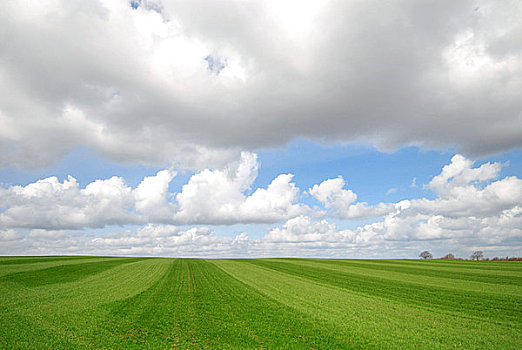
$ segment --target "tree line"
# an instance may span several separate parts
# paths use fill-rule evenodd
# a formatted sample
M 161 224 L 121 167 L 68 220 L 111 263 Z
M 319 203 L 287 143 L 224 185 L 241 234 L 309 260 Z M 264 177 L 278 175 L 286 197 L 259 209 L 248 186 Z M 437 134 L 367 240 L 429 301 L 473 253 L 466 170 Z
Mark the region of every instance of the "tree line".
M 485 258 L 483 251 L 475 251 L 471 254 L 470 258 L 471 260 L 494 261 L 522 261 L 522 258 L 518 257 L 503 257 Z M 449 253 L 438 259 L 455 260 L 467 260 L 463 258 L 457 258 L 453 253 Z M 420 253 L 418 256 L 424 259 L 433 259 L 433 254 L 426 250 Z

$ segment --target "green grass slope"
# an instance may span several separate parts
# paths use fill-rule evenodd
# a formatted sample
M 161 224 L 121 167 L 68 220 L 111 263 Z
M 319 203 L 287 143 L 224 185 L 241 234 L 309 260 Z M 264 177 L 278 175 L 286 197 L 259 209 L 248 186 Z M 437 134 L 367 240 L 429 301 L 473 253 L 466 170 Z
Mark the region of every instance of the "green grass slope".
M 0 348 L 211 348 L 319 348 L 323 349 L 340 348 L 413 348 L 520 349 L 522 338 L 522 264 L 517 262 L 373 260 L 266 259 L 214 260 L 176 259 L 69 257 L 32 257 L 22 258 L 2 257 L 0 261 Z

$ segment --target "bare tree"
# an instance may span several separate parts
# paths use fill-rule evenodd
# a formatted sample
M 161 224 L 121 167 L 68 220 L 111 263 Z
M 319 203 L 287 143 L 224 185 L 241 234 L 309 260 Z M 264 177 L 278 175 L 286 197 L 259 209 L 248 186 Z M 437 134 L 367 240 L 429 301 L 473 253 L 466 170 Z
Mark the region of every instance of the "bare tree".
M 472 253 L 471 258 L 473 260 L 477 260 L 477 261 L 481 259 L 483 256 L 483 252 L 481 251 L 476 251 Z
M 449 260 L 455 259 L 455 258 L 454 254 L 450 253 L 447 254 L 441 258 L 444 259 L 451 259 Z
M 430 258 L 428 259 L 430 259 L 434 256 L 428 251 L 424 251 L 420 253 L 419 257 L 423 258 L 424 259 Z

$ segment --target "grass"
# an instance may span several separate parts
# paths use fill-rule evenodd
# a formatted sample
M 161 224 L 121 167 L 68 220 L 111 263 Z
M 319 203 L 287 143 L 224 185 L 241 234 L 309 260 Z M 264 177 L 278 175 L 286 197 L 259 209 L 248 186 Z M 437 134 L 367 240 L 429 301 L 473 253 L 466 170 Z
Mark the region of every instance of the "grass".
M 414 348 L 519 349 L 522 339 L 522 265 L 518 262 L 375 260 L 266 259 L 218 260 L 72 257 L 2 257 L 0 261 L 0 348 L 273 348 Z

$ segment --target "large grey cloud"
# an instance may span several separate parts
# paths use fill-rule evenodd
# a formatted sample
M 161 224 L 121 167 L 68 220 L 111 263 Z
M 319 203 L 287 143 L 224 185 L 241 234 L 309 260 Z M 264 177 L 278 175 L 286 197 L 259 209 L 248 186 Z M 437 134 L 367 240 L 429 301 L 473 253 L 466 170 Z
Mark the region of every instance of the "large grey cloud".
M 460 151 L 472 155 L 492 153 L 522 146 L 522 23 L 522 5 L 517 1 L 399 1 L 383 3 L 379 1 L 289 1 L 229 2 L 145 0 L 134 10 L 127 0 L 95 1 L 58 0 L 31 4 L 21 1 L 7 1 L 0 12 L 0 141 L 0 166 L 17 165 L 36 167 L 47 164 L 77 146 L 88 147 L 115 161 L 166 164 L 189 168 L 219 167 L 237 156 L 240 151 L 281 145 L 298 137 L 324 141 L 367 142 L 385 150 L 411 143 L 434 148 L 455 146 Z

